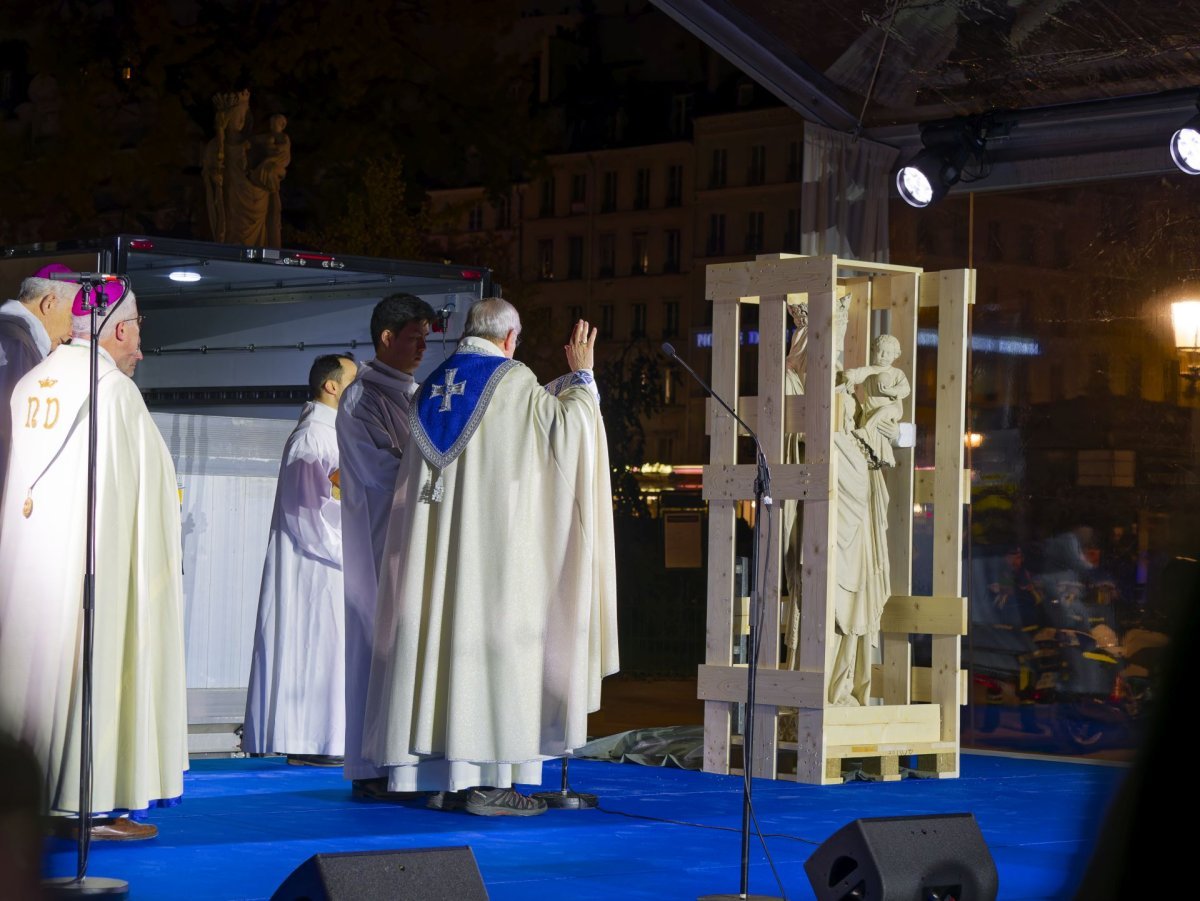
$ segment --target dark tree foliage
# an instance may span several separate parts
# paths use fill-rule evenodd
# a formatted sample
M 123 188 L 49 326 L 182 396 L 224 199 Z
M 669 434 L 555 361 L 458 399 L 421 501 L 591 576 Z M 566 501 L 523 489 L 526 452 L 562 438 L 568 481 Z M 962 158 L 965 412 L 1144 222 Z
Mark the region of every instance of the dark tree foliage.
M 624 346 L 618 356 L 606 362 L 597 364 L 596 375 L 601 393 L 605 428 L 607 432 L 610 460 L 613 472 L 613 495 L 615 512 L 619 516 L 645 516 L 647 511 L 630 467 L 639 466 L 646 461 L 644 420 L 662 408 L 662 361 L 649 340 L 639 339 Z
M 203 146 L 213 135 L 213 94 L 249 88 L 252 115 L 261 125 L 273 113 L 286 114 L 294 159 L 283 184 L 285 239 L 297 229 L 319 231 L 346 214 L 369 165 L 393 156 L 404 158 L 414 207 L 427 187 L 473 182 L 498 191 L 537 156 L 540 137 L 528 103 L 531 86 L 527 65 L 499 56 L 497 36 L 512 24 L 503 5 L 459 0 L 420 0 L 383 4 L 369 0 L 199 0 L 192 4 L 52 0 L 43 4 L 2 4 L 0 19 L 5 54 L 0 69 L 10 87 L 0 99 L 0 166 L 8 177 L 0 209 L 0 242 L 75 237 L 114 227 L 208 238 L 199 167 Z

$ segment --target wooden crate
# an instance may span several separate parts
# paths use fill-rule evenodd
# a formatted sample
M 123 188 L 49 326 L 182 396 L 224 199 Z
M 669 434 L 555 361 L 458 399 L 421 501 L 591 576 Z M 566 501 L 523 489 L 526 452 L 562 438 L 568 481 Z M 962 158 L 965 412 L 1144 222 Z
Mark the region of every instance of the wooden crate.
M 967 700 L 959 646 L 967 624 L 966 600 L 961 595 L 962 507 L 968 500 L 969 475 L 963 466 L 968 314 L 975 293 L 972 269 L 927 273 L 915 268 L 840 259 L 779 254 L 707 267 L 706 295 L 713 304 L 712 387 L 722 398 L 735 398 L 737 412 L 757 434 L 771 469 L 771 497 L 776 515 L 785 499 L 803 503 L 803 630 L 790 668 L 775 650 L 777 642 L 764 640 L 756 673 L 752 762 L 754 775 L 823 785 L 842 781 L 845 763 L 857 760 L 859 773 L 886 780 L 900 778 L 900 760 L 909 760 L 908 771 L 943 778 L 959 775 L 959 707 Z M 839 424 L 834 330 L 835 298 L 846 298 L 849 314 L 844 346 L 844 367 L 866 365 L 874 315 L 887 310 L 887 329 L 901 344 L 900 366 L 912 387 L 904 419 L 912 424 L 919 386 L 914 377 L 919 307 L 937 307 L 939 323 L 936 352 L 935 466 L 917 479 L 912 448 L 895 448 L 897 466 L 887 472 L 891 595 L 881 620 L 880 661 L 873 673 L 871 706 L 838 708 L 827 704 L 833 645 L 837 490 L 833 440 Z M 755 464 L 737 459 L 738 426 L 726 410 L 710 401 L 708 415 L 712 454 L 704 472 L 704 496 L 709 505 L 709 565 L 706 659 L 698 674 L 698 696 L 705 701 L 704 770 L 718 773 L 740 772 L 745 751 L 735 730 L 737 708 L 747 700 L 747 665 L 734 663 L 734 649 L 745 632 L 743 608 L 734 594 L 735 508 L 753 497 Z M 776 526 L 764 548 L 758 588 L 764 636 L 778 636 L 782 627 L 781 574 L 784 532 Z M 934 503 L 933 597 L 911 595 L 913 507 L 916 500 Z M 785 395 L 784 380 L 789 302 L 807 301 L 809 335 L 804 395 Z M 758 305 L 758 396 L 742 396 L 738 377 L 742 312 L 746 304 Z M 931 635 L 932 666 L 913 668 L 911 635 Z M 804 463 L 784 463 L 785 434 L 804 433 Z

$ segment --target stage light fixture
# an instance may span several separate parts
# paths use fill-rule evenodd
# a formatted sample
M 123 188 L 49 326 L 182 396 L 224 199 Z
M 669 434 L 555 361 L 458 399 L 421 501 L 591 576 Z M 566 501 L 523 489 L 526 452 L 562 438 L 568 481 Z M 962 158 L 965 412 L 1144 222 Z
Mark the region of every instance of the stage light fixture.
M 1175 131 L 1170 140 L 1170 152 L 1175 165 L 1183 172 L 1190 175 L 1200 174 L 1200 114 L 1192 117 Z
M 986 175 L 985 141 L 995 125 L 990 117 L 974 117 L 930 124 L 922 128 L 921 139 L 924 148 L 897 170 L 896 178 L 897 191 L 905 202 L 914 207 L 923 208 L 941 200 L 951 187 L 964 178 L 968 164 L 974 162 L 977 170 L 972 180 Z

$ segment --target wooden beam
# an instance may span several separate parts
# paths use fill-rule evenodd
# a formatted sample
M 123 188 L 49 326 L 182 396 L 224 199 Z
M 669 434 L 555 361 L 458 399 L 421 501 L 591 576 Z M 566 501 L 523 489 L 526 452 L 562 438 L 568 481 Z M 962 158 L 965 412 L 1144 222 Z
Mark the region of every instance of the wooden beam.
M 935 596 L 952 597 L 962 593 L 963 504 L 970 491 L 964 485 L 964 437 L 966 424 L 966 375 L 970 307 L 972 300 L 973 275 L 969 270 L 958 269 L 937 273 L 938 298 L 937 396 L 935 408 L 933 592 Z M 942 712 L 941 739 L 959 744 L 960 738 L 958 710 L 960 703 L 961 637 L 954 635 L 934 635 L 931 641 L 932 695 Z M 943 759 L 938 764 L 938 773 L 957 773 L 957 752 L 953 766 L 947 768 Z
M 783 706 L 813 709 L 823 706 L 823 675 L 819 672 L 793 670 L 767 669 L 759 667 L 756 678 L 756 704 L 776 707 Z M 744 703 L 747 699 L 747 685 L 748 667 L 744 665 L 718 666 L 705 664 L 699 667 L 697 677 L 697 697 L 709 701 Z
M 771 498 L 776 502 L 787 499 L 802 499 L 806 500 L 829 499 L 828 475 L 825 467 L 814 464 L 781 464 L 771 468 Z M 703 467 L 703 484 L 702 495 L 705 500 L 748 500 L 754 497 L 753 484 L 757 476 L 757 466 L 750 464 L 716 464 Z
M 895 706 L 889 705 L 873 705 L 862 707 L 828 707 L 825 712 L 825 747 L 844 745 L 854 747 L 872 746 L 911 742 L 931 742 L 939 740 L 941 709 L 937 704 Z
M 914 488 L 914 503 L 929 504 L 935 503 L 935 477 L 933 469 L 919 469 L 915 471 Z M 961 497 L 963 505 L 970 504 L 972 471 L 965 468 L 962 473 Z
M 728 665 L 732 663 L 734 579 L 735 575 L 735 501 L 713 501 L 709 505 L 709 540 L 705 659 L 708 664 Z M 739 351 L 740 311 L 738 305 L 725 305 L 713 309 L 713 388 L 724 396 L 736 396 Z M 704 768 L 706 772 L 727 773 L 730 766 L 730 738 L 733 707 L 728 703 L 706 702 L 704 712 Z M 710 460 L 716 464 L 732 464 L 736 462 L 736 438 L 735 421 L 722 411 L 723 415 L 716 417 L 710 443 Z
M 737 303 L 744 298 L 757 298 L 766 295 L 809 293 L 832 290 L 834 283 L 831 257 L 809 257 L 805 256 L 707 265 L 705 297 L 715 304 Z
M 893 596 L 886 603 L 880 622 L 880 631 L 890 633 L 944 635 L 966 635 L 968 630 L 968 618 L 967 601 L 965 597 Z
M 911 667 L 910 697 L 912 703 L 928 703 L 932 701 L 932 669 L 928 667 Z M 883 681 L 887 676 L 884 665 L 877 664 L 872 666 L 872 696 L 882 696 Z M 960 670 L 959 676 L 962 704 L 966 705 L 968 670 Z M 907 635 L 903 636 L 907 644 Z

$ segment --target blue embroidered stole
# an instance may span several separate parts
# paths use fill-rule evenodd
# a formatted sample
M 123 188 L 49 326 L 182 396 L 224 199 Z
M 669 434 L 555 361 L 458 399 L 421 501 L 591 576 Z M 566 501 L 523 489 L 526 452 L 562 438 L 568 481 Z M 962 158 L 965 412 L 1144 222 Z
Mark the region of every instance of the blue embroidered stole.
M 415 401 L 410 408 L 409 421 L 411 432 L 424 458 L 436 469 L 444 469 L 463 451 L 477 428 L 499 381 L 510 369 L 521 364 L 507 358 L 486 353 L 466 344 L 438 366 L 422 384 Z

